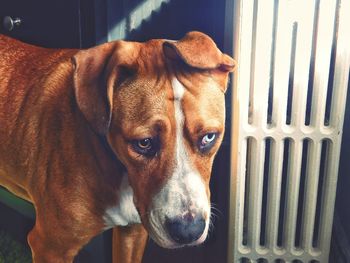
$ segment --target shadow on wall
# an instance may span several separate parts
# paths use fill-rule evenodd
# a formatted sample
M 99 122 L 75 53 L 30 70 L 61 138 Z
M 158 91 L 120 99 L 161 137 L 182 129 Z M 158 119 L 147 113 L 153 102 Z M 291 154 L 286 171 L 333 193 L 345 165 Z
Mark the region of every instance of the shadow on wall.
M 223 49 L 225 5 L 225 0 L 213 1 L 209 0 L 132 0 L 128 1 L 122 0 L 106 0 L 106 2 L 100 1 L 95 1 L 96 15 L 96 32 L 97 44 L 111 40 L 120 39 L 143 41 L 153 38 L 157 38 L 180 39 L 187 31 L 197 30 L 201 31 L 211 36 L 217 43 L 219 48 Z

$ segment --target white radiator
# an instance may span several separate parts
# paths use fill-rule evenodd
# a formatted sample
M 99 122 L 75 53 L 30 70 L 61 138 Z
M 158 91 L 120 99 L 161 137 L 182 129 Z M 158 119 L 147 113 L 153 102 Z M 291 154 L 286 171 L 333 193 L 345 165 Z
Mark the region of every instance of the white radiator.
M 331 237 L 339 158 L 349 73 L 350 49 L 350 0 L 237 0 L 228 2 L 234 12 L 233 21 L 228 21 L 234 33 L 233 44 L 234 56 L 239 65 L 233 81 L 232 118 L 232 153 L 229 235 L 229 262 L 271 262 L 275 263 L 288 262 L 327 263 Z

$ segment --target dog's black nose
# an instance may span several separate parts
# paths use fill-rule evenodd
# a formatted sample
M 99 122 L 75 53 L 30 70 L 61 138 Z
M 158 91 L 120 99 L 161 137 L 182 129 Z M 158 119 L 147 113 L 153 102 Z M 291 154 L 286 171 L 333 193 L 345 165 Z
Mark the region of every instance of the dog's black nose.
M 189 244 L 195 241 L 201 237 L 205 228 L 205 219 L 202 217 L 204 216 L 194 215 L 191 213 L 187 213 L 183 216 L 179 216 L 174 218 L 168 218 L 166 221 L 166 227 L 170 236 L 176 243 L 184 245 Z

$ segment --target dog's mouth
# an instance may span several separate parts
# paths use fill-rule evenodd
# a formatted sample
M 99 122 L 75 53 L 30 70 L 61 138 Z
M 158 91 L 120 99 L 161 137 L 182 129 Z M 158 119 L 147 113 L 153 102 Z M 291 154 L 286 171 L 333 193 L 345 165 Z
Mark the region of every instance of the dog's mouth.
M 150 236 L 159 246 L 171 249 L 189 246 L 194 246 L 203 243 L 206 239 L 208 234 L 210 213 L 196 213 L 188 211 L 180 213 L 175 216 L 167 216 L 165 211 L 153 209 L 149 212 L 147 228 Z

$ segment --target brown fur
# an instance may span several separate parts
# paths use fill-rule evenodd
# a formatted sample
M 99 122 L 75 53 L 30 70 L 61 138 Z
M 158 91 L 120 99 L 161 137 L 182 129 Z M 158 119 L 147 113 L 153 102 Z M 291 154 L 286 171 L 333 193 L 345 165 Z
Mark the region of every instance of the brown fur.
M 227 73 L 234 68 L 234 61 L 226 55 L 220 54 L 213 42 L 201 46 L 203 53 L 214 54 L 209 56 L 207 68 L 201 56 L 198 61 L 191 55 L 204 35 L 194 31 L 187 36 L 191 43 L 185 38 L 176 45 L 162 40 L 154 40 L 144 43 L 117 41 L 86 50 L 54 50 L 35 47 L 0 35 L 0 184 L 19 196 L 33 203 L 36 210 L 36 223 L 28 238 L 33 254 L 34 262 L 71 262 L 81 247 L 104 228 L 103 216 L 107 208 L 116 205 L 123 168 L 127 168 L 130 183 L 134 191 L 136 206 L 147 230 L 147 210 L 153 196 L 165 181 L 172 167 L 175 131 L 173 97 L 170 80 L 175 75 L 189 91 L 183 104 L 185 110 L 187 146 L 196 167 L 208 186 L 211 169 L 211 165 L 219 144 L 205 157 L 199 157 L 192 142 L 211 125 L 223 134 L 223 98 L 227 80 Z M 114 262 L 125 263 L 136 263 L 141 261 L 147 235 L 142 226 L 115 229 L 114 240 L 119 242 L 115 246 Z M 149 137 L 158 133 L 161 140 L 167 142 L 166 149 L 152 162 L 139 157 L 129 146 L 130 139 Z M 215 88 L 204 86 L 208 79 L 212 81 Z M 220 119 L 218 123 L 207 123 L 208 119 Z M 208 96 L 219 98 L 208 103 Z

